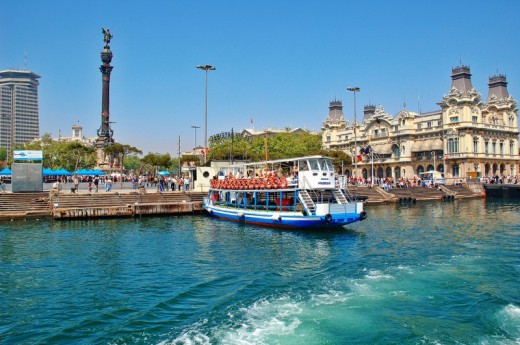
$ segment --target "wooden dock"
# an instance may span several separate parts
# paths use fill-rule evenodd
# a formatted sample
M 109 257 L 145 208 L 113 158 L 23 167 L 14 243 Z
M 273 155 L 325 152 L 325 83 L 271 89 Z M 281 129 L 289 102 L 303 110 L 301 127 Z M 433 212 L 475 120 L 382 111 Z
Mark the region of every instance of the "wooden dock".
M 206 193 L 202 192 L 157 192 L 141 193 L 133 191 L 115 192 L 102 192 L 66 193 L 62 192 L 56 194 L 47 192 L 33 193 L 0 193 L 0 219 L 29 218 L 76 219 L 112 217 L 135 217 L 161 215 L 173 215 L 192 214 L 202 212 L 202 200 Z M 384 204 L 407 203 L 432 200 L 441 201 L 448 201 L 465 198 L 481 198 L 481 193 L 462 186 L 447 186 L 440 189 L 419 187 L 403 189 L 393 189 L 387 192 L 378 187 L 371 188 L 362 186 L 351 187 L 349 191 L 351 197 L 365 200 L 367 206 L 373 204 Z

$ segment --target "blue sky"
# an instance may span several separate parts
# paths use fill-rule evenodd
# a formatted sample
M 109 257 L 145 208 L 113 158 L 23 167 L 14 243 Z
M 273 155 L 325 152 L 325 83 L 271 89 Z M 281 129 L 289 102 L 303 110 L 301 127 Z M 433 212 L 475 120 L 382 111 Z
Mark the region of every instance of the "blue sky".
M 24 68 L 27 52 L 27 68 L 41 76 L 39 99 L 40 103 L 41 133 L 71 135 L 71 126 L 79 121 L 88 137 L 94 136 L 100 125 L 101 93 L 100 53 L 104 43 L 101 27 L 111 28 L 114 69 L 111 78 L 110 113 L 116 141 L 136 146 L 144 151 L 176 154 L 179 135 L 183 152 L 194 147 L 195 131 L 190 127 L 197 124 L 197 144 L 204 144 L 204 72 L 194 67 L 201 64 L 212 64 L 218 69 L 209 73 L 208 98 L 208 135 L 251 127 L 252 117 L 255 129 L 295 127 L 319 130 L 328 112 L 329 100 L 343 100 L 345 117 L 350 121 L 353 117 L 352 94 L 345 91 L 348 86 L 358 86 L 362 90 L 357 96 L 357 113 L 362 114 L 364 104 L 382 105 L 393 117 L 406 105 L 407 110 L 424 112 L 440 109 L 437 104 L 450 89 L 452 68 L 462 63 L 471 67 L 473 86 L 486 98 L 488 77 L 498 72 L 507 75 L 509 94 L 520 100 L 520 0 L 482 1 L 427 1 L 267 0 L 103 1 L 44 1 L 38 0 L 4 1 L 0 3 L 0 69 Z

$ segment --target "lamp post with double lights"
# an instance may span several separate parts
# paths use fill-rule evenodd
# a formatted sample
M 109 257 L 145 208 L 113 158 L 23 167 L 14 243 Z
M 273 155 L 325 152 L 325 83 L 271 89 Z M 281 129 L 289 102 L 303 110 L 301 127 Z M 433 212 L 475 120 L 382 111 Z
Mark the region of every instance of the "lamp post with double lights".
M 196 68 L 200 69 L 205 71 L 205 113 L 204 124 L 205 128 L 204 149 L 204 164 L 206 164 L 207 160 L 207 152 L 208 148 L 207 139 L 207 106 L 208 84 L 208 71 L 217 69 L 214 66 L 210 65 L 197 65 Z
M 354 132 L 355 147 L 354 151 L 355 151 L 354 157 L 355 167 L 354 172 L 354 176 L 357 180 L 357 156 L 358 152 L 357 145 L 357 132 L 356 128 L 357 126 L 356 105 L 356 92 L 360 92 L 360 88 L 358 87 L 348 87 L 347 90 L 353 92 L 354 98 L 354 122 L 353 126 Z
M 197 147 L 197 129 L 201 127 L 199 126 L 193 125 L 190 127 L 194 129 L 194 149 L 198 148 Z

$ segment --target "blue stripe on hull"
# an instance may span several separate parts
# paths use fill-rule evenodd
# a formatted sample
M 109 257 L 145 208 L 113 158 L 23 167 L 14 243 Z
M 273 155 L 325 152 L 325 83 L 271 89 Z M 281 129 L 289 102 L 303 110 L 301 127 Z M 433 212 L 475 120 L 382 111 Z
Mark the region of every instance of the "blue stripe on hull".
M 341 227 L 348 224 L 360 221 L 360 215 L 356 213 L 342 214 L 335 214 L 329 222 L 326 222 L 325 217 L 315 216 L 292 215 L 285 213 L 278 213 L 279 218 L 272 219 L 275 213 L 267 213 L 263 214 L 243 211 L 245 210 L 219 208 L 204 206 L 210 215 L 220 218 L 246 224 L 250 224 L 283 228 L 308 228 L 321 227 L 325 228 L 330 227 Z M 241 213 L 240 217 L 238 213 Z

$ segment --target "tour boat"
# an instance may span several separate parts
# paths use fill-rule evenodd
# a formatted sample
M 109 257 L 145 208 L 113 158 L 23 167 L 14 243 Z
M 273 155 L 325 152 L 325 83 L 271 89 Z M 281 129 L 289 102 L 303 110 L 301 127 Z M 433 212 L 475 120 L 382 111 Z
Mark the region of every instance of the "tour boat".
M 367 215 L 363 208 L 363 203 L 352 199 L 345 190 L 337 187 L 334 169 L 331 158 L 321 156 L 304 157 L 244 164 L 231 166 L 221 170 L 211 180 L 208 194 L 203 201 L 203 208 L 212 216 L 241 223 L 284 228 L 294 228 L 298 229 L 339 227 L 366 219 Z

